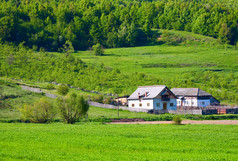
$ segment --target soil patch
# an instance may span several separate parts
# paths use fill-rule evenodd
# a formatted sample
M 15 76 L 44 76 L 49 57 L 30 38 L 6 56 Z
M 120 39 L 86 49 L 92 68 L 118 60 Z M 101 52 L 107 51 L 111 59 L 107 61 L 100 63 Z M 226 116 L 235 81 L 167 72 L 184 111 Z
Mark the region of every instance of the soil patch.
M 126 122 L 144 122 L 144 120 L 142 119 L 133 119 L 127 118 L 123 118 L 121 119 L 112 119 L 110 120 L 114 123 L 118 123 L 123 122 L 121 123 Z
M 182 124 L 214 124 L 231 125 L 238 125 L 238 120 L 204 120 L 200 121 L 190 120 L 184 120 L 183 119 Z M 172 121 L 146 121 L 142 120 L 144 121 L 133 121 L 135 122 L 130 121 L 125 122 L 121 121 L 122 122 L 117 121 L 110 123 L 113 124 L 171 124 L 174 122 Z

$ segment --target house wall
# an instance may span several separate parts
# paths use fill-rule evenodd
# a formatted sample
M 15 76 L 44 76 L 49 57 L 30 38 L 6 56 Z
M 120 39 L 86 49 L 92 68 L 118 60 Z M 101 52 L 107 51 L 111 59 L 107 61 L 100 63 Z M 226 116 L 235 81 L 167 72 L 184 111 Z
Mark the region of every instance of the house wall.
M 199 100 L 198 98 L 197 102 L 198 100 L 198 107 L 205 107 L 210 105 L 210 99 Z
M 167 103 L 167 110 L 176 110 L 177 108 L 177 104 L 176 99 L 170 99 L 170 101 L 161 101 L 161 99 L 143 99 L 145 100 L 141 100 L 141 102 L 138 100 L 128 100 L 128 104 L 129 108 L 136 108 L 147 109 L 151 109 L 162 110 L 163 108 L 163 103 Z M 141 106 L 140 107 L 140 102 L 143 105 Z M 171 102 L 174 105 L 172 106 L 171 107 Z M 157 106 L 157 103 L 159 103 L 159 106 Z M 134 104 L 134 107 L 132 107 L 132 104 Z M 148 105 L 149 103 L 149 107 Z
M 163 103 L 167 103 L 167 110 L 176 110 L 177 108 L 177 104 L 176 99 L 174 99 L 170 98 L 170 101 L 161 101 L 161 99 L 154 99 L 154 104 L 153 105 L 155 110 L 162 110 L 163 108 Z M 173 105 L 174 106 L 170 106 L 171 102 Z M 159 104 L 159 106 L 156 105 Z
M 210 99 L 204 99 L 200 100 L 202 99 L 197 99 L 197 97 L 185 97 L 183 100 L 179 99 L 177 99 L 177 105 L 179 106 L 183 105 L 181 106 L 188 107 L 205 107 L 210 105 Z
M 145 99 L 140 101 L 138 100 L 128 100 L 128 104 L 129 108 L 134 108 L 149 109 L 153 109 L 153 99 Z M 141 102 L 142 106 L 140 106 L 140 104 Z M 134 107 L 131 105 L 134 104 Z M 148 105 L 149 103 L 149 107 Z
M 178 106 L 182 106 L 180 105 L 184 106 L 188 106 L 191 107 L 192 106 L 197 107 L 198 106 L 197 102 L 198 104 L 197 99 L 196 97 L 186 97 L 183 99 L 177 99 L 177 101 L 176 101 Z

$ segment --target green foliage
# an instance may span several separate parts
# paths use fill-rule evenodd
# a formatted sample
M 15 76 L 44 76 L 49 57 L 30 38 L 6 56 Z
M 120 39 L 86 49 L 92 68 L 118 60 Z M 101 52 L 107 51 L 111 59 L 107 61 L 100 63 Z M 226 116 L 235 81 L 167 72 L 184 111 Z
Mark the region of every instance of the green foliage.
M 104 98 L 103 103 L 106 104 L 111 104 L 113 102 L 112 98 L 106 97 L 108 98 Z
M 27 80 L 31 82 L 56 82 L 64 84 L 68 84 L 80 88 L 85 91 L 94 90 L 103 93 L 112 93 L 122 95 L 127 95 L 132 93 L 139 85 L 164 84 L 170 88 L 177 87 L 197 87 L 202 89 L 211 94 L 216 98 L 224 103 L 235 104 L 238 99 L 237 95 L 238 77 L 236 69 L 236 59 L 237 51 L 228 45 L 226 50 L 219 48 L 222 46 L 215 46 L 213 39 L 197 35 L 191 35 L 196 40 L 185 45 L 169 46 L 164 45 L 154 46 L 148 46 L 129 48 L 105 49 L 105 56 L 95 58 L 94 56 L 89 54 L 89 51 L 82 51 L 70 55 L 66 57 L 59 53 L 48 53 L 34 52 L 21 46 L 15 47 L 5 44 L 0 46 L 0 53 L 1 57 L 0 66 L 1 66 L 0 75 L 6 77 Z M 14 59 L 10 65 L 6 60 L 11 54 Z M 188 33 L 180 32 L 182 37 L 186 37 Z M 200 41 L 208 44 L 199 46 Z M 199 42 L 194 45 L 193 42 Z
M 36 49 L 36 45 L 39 50 L 56 51 L 63 48 L 67 52 L 81 49 L 86 49 L 90 47 L 94 44 L 100 43 L 103 47 L 123 47 L 139 45 L 141 41 L 144 42 L 150 39 L 152 33 L 150 28 L 171 29 L 182 31 L 187 31 L 209 36 L 216 38 L 220 38 L 222 42 L 234 44 L 238 41 L 238 31 L 237 27 L 238 13 L 238 4 L 236 0 L 214 1 L 209 0 L 197 1 L 187 1 L 181 0 L 177 1 L 169 0 L 141 0 L 137 1 L 127 0 L 117 1 L 113 0 L 101 1 L 99 4 L 97 0 L 91 0 L 85 3 L 85 0 L 69 1 L 68 2 L 55 0 L 49 1 L 40 0 L 28 2 L 28 0 L 21 0 L 21 4 L 17 1 L 2 0 L 0 7 L 0 40 L 18 44 L 23 41 L 28 47 Z M 137 31 L 141 28 L 142 32 Z
M 48 123 L 52 121 L 55 115 L 55 111 L 53 105 L 44 98 L 42 98 L 40 99 L 33 104 L 35 105 L 25 105 L 21 108 L 19 109 L 23 117 L 21 118 L 25 121 L 29 121 L 28 120 L 33 123 Z
M 74 93 L 64 97 L 59 97 L 57 100 L 57 106 L 58 106 L 61 117 L 63 119 L 65 123 L 72 124 L 78 121 L 79 121 L 79 119 L 86 115 L 87 111 L 89 110 L 89 106 L 86 100 L 84 100 L 83 96 L 78 96 Z
M 49 90 L 51 90 L 55 89 L 55 86 L 54 85 L 49 83 L 50 84 L 48 84 L 44 87 Z M 61 91 L 62 94 L 62 91 L 60 90 L 62 90 L 64 89 L 59 89 L 59 91 Z M 63 87 L 58 87 L 61 88 Z M 66 94 L 67 94 L 67 93 L 66 92 Z
M 103 95 L 96 95 L 98 96 L 93 96 L 91 99 L 92 101 L 100 103 L 103 103 L 104 99 Z
M 0 85 L 0 109 L 3 109 L 5 106 L 2 101 L 3 93 L 3 89 Z
M 163 42 L 164 42 L 169 45 L 178 45 L 180 43 L 184 41 L 182 37 L 180 36 L 174 35 L 174 34 L 167 31 L 164 31 L 161 36 Z
M 104 50 L 100 43 L 95 44 L 97 45 L 92 46 L 92 47 L 94 54 L 94 55 L 98 56 L 102 56 L 104 54 Z
M 228 44 L 229 43 L 230 29 L 228 28 L 226 23 L 223 23 L 219 31 L 219 36 L 218 41 L 220 41 L 222 43 Z
M 72 44 L 72 41 L 71 43 L 68 39 L 63 46 L 62 51 L 66 53 L 66 56 L 69 56 L 69 53 L 73 53 L 74 52 L 74 48 Z
M 182 120 L 181 116 L 177 115 L 176 114 L 173 118 L 173 124 L 177 125 L 181 125 Z
M 65 85 L 59 85 L 57 88 L 57 93 L 64 96 L 69 92 L 69 87 Z

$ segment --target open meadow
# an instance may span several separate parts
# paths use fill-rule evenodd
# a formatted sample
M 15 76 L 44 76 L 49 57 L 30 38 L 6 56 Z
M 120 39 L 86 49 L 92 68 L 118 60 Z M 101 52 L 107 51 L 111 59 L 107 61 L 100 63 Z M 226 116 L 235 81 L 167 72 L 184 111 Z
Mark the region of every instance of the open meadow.
M 105 56 L 95 56 L 92 52 L 88 51 L 80 51 L 73 54 L 89 64 L 100 66 L 103 63 L 106 67 L 110 67 L 113 69 L 119 69 L 123 73 L 131 74 L 137 72 L 147 74 L 159 78 L 164 79 L 168 77 L 171 78 L 175 78 L 185 73 L 198 72 L 213 71 L 217 71 L 217 74 L 225 74 L 234 71 L 236 75 L 238 71 L 238 59 L 237 54 L 238 50 L 217 48 L 200 46 L 169 46 L 164 45 L 160 46 L 151 46 L 133 47 L 127 48 L 105 49 Z
M 8 124 L 0 123 L 0 149 L 1 147 L 0 156 L 1 160 L 91 160 L 166 160 L 237 160 L 238 154 L 238 142 L 237 138 L 238 132 L 238 125 L 183 125 L 179 126 L 173 125 L 128 125 L 88 124 L 66 125 L 60 123 L 54 124 Z

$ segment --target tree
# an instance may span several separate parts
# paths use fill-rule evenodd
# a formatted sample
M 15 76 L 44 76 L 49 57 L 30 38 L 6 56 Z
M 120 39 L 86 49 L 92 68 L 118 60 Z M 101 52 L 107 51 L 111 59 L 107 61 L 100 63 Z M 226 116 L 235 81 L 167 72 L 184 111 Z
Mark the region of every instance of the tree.
M 4 108 L 3 101 L 2 103 L 3 90 L 1 86 L 0 89 L 0 109 Z
M 64 50 L 62 51 L 66 53 L 66 56 L 69 56 L 69 53 L 73 53 L 74 52 L 74 48 L 72 44 L 72 41 L 71 43 L 68 39 L 63 46 L 62 50 Z
M 61 95 L 66 95 L 69 91 L 69 90 L 68 86 L 64 85 L 59 85 L 57 89 L 57 93 Z
M 24 105 L 23 108 L 20 109 L 21 114 L 22 112 L 23 117 L 22 119 L 26 121 L 27 120 L 28 120 L 33 123 L 48 123 L 52 121 L 56 113 L 55 112 L 53 105 L 44 98 L 41 98 L 41 99 L 35 102 L 34 105 Z
M 79 96 L 74 93 L 68 96 L 63 97 L 59 97 L 57 100 L 57 105 L 62 118 L 66 124 L 72 124 L 78 121 L 79 121 L 80 118 L 86 115 L 87 111 L 89 110 L 89 106 L 87 101 L 82 97 L 84 96 Z
M 93 50 L 95 55 L 98 56 L 100 56 L 104 54 L 104 50 L 100 43 L 98 43 L 92 47 Z
M 223 23 L 219 31 L 219 36 L 218 41 L 222 42 L 220 43 L 225 43 L 226 44 L 230 42 L 229 39 L 229 35 L 230 29 L 228 28 L 226 23 Z

